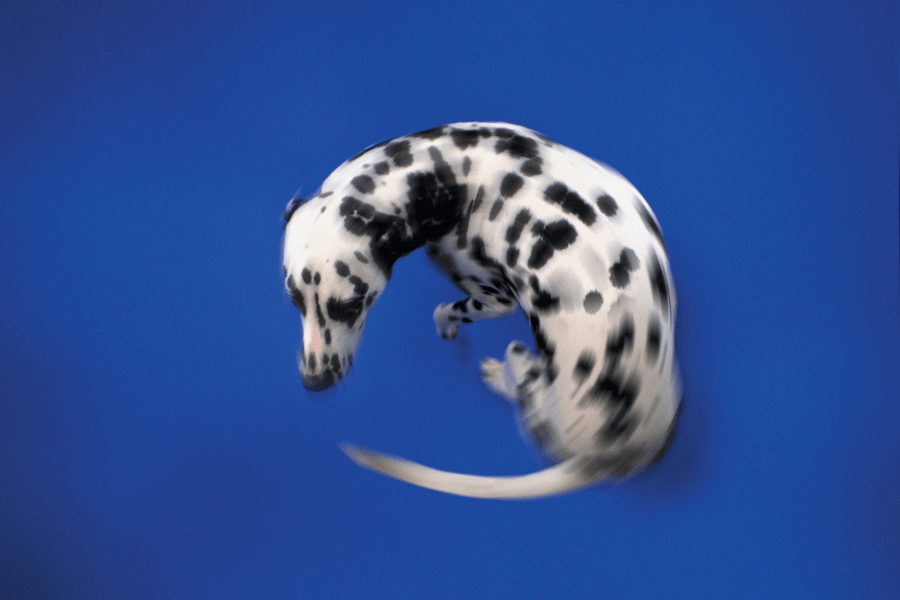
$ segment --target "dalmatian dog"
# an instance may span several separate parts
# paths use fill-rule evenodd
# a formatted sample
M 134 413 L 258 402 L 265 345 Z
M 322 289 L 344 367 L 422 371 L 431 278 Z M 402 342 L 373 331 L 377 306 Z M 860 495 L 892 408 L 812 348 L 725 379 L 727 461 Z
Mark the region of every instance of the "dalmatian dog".
M 341 448 L 358 464 L 409 483 L 457 495 L 486 498 L 535 498 L 565 493 L 605 481 L 616 482 L 649 466 L 663 454 L 672 436 L 679 411 L 681 391 L 673 344 L 676 300 L 663 238 L 655 216 L 639 192 L 615 170 L 520 126 L 476 122 L 445 125 L 371 146 L 335 169 L 312 200 L 293 199 L 285 210 L 284 269 L 287 291 L 303 317 L 303 342 L 298 361 L 304 387 L 314 392 L 340 382 L 350 369 L 369 309 L 388 283 L 394 262 L 422 246 L 467 297 L 435 308 L 434 319 L 439 335 L 452 340 L 460 324 L 510 315 L 520 306 L 534 334 L 535 354 L 519 342 L 511 342 L 502 361 L 487 357 L 481 363 L 482 376 L 487 385 L 514 405 L 522 430 L 551 466 L 534 473 L 506 478 L 449 473 L 345 443 Z

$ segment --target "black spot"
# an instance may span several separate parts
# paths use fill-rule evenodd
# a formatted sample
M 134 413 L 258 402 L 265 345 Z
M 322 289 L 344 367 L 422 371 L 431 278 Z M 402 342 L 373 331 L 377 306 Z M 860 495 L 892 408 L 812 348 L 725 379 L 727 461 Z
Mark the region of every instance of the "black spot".
M 363 202 L 356 198 L 351 196 L 347 196 L 342 199 L 342 202 L 339 208 L 339 214 L 345 217 L 352 214 L 366 220 L 371 219 L 375 213 L 375 209 L 373 205 Z
M 342 261 L 336 260 L 334 264 L 336 272 L 339 276 L 344 277 L 348 276 L 350 272 L 348 265 Z
M 654 216 L 650 212 L 647 208 L 646 205 L 637 198 L 635 198 L 635 205 L 643 221 L 650 232 L 655 236 L 665 250 L 665 244 L 660 227 Z
M 471 212 L 473 213 L 477 212 L 483 200 L 484 194 L 484 187 L 480 185 L 476 193 L 475 198 L 473 199 Z
M 519 175 L 515 173 L 507 173 L 502 180 L 500 188 L 500 194 L 504 197 L 508 198 L 516 194 L 522 186 L 524 182 L 523 178 Z
M 481 311 L 483 307 L 483 303 L 478 300 L 474 298 L 472 300 L 472 308 L 477 311 Z
M 527 264 L 530 269 L 540 269 L 547 263 L 554 253 L 552 246 L 543 239 L 538 239 L 533 245 Z
M 506 231 L 505 240 L 510 244 L 515 244 L 518 240 L 525 226 L 531 220 L 531 212 L 527 209 L 521 209 L 517 214 L 512 223 Z
M 454 143 L 457 147 L 463 150 L 469 147 L 477 146 L 480 137 L 488 137 L 491 135 L 489 130 L 485 128 L 474 130 L 452 129 L 450 133 Z
M 326 320 L 323 312 L 322 311 L 318 293 L 314 294 L 314 301 L 316 312 L 317 322 L 320 328 L 325 328 L 326 324 Z
M 664 314 L 668 314 L 669 296 L 669 291 L 666 277 L 655 251 L 651 255 L 649 274 L 651 286 L 655 299 L 661 304 Z
M 317 196 L 320 198 L 324 198 L 329 196 L 333 194 L 333 191 L 323 191 Z
M 530 159 L 524 162 L 520 168 L 520 170 L 524 175 L 529 176 L 534 176 L 542 174 L 542 159 L 539 157 L 535 157 L 537 158 Z
M 498 140 L 495 146 L 495 152 L 499 154 L 506 153 L 515 158 L 533 159 L 538 157 L 537 143 L 533 139 L 527 138 L 517 134 L 514 134 L 507 139 L 502 139 Z M 507 129 L 499 129 L 494 132 L 499 137 L 504 138 L 501 132 L 513 133 Z
M 569 246 L 576 239 L 577 234 L 573 226 L 567 220 L 558 220 L 546 225 L 537 222 L 531 231 L 539 236 L 533 245 L 531 253 L 527 264 L 530 269 L 541 269 L 553 255 L 555 250 L 560 250 Z
M 360 175 L 355 177 L 351 180 L 351 184 L 361 193 L 369 194 L 373 192 L 375 188 L 375 184 L 371 177 L 364 175 Z
M 405 206 L 409 224 L 413 229 L 414 247 L 418 247 L 429 241 L 436 241 L 445 235 L 459 223 L 462 215 L 462 208 L 467 199 L 467 185 L 456 185 L 451 168 L 436 164 L 436 172 L 412 173 L 407 177 L 408 190 L 408 201 Z
M 507 266 L 511 268 L 515 266 L 517 262 L 520 253 L 519 249 L 513 246 L 510 246 L 507 251 L 506 258 L 506 262 Z
M 435 174 L 442 186 L 456 186 L 456 181 L 454 171 L 444 159 L 441 153 L 437 148 L 432 146 L 433 147 L 428 148 L 428 152 L 434 164 Z
M 540 293 L 532 298 L 532 304 L 534 308 L 540 312 L 547 312 L 555 309 L 559 309 L 560 303 L 560 298 L 553 296 L 544 289 Z
M 607 338 L 604 361 L 605 369 L 609 372 L 614 371 L 618 366 L 624 354 L 633 349 L 635 332 L 633 319 L 630 314 L 625 314 L 621 321 L 618 330 L 609 334 Z
M 630 282 L 630 273 L 638 268 L 640 263 L 634 251 L 629 248 L 624 248 L 621 252 L 618 262 L 612 265 L 609 270 L 610 274 L 610 280 L 613 286 L 617 288 L 625 288 Z
M 304 267 L 301 272 L 301 276 L 304 283 L 309 284 L 312 282 L 312 275 L 308 268 Z
M 306 310 L 305 299 L 295 282 L 293 275 L 287 278 L 287 287 L 289 295 L 293 303 L 300 311 L 302 316 L 306 317 Z
M 583 350 L 580 355 L 573 370 L 573 378 L 580 382 L 585 380 L 593 369 L 596 363 L 596 358 L 593 352 L 589 350 Z
M 469 203 L 467 210 L 461 219 L 457 231 L 457 249 L 461 250 L 466 248 L 467 244 L 467 236 L 468 228 L 474 204 L 474 201 Z
M 611 409 L 612 415 L 601 430 L 602 434 L 600 441 L 604 443 L 611 443 L 631 434 L 636 423 L 632 420 L 626 421 L 640 390 L 639 382 L 634 376 L 625 379 L 605 371 L 598 378 L 591 390 L 582 399 L 579 404 L 605 404 Z
M 362 253 L 358 251 L 354 251 L 354 255 L 360 262 L 364 264 L 368 264 L 369 260 Z
M 386 161 L 382 161 L 374 165 L 374 171 L 379 175 L 384 175 L 388 174 L 390 170 L 390 164 Z
M 356 297 L 346 300 L 341 300 L 330 296 L 326 303 L 326 308 L 329 318 L 340 323 L 344 323 L 349 327 L 353 327 L 355 323 L 362 313 L 364 299 L 361 297 Z
M 318 271 L 314 274 L 313 278 L 314 285 L 318 285 L 321 281 L 321 276 L 319 272 Z
M 332 341 L 332 337 L 330 329 L 326 328 L 324 332 L 324 338 L 326 345 L 330 345 Z
M 548 362 L 545 373 L 547 385 L 551 385 L 559 375 L 559 368 L 553 361 Z
M 479 140 L 478 131 L 470 130 L 452 129 L 450 133 L 452 139 L 455 145 L 462 150 L 477 145 Z
M 401 140 L 396 142 L 392 143 L 385 147 L 384 151 L 387 156 L 393 159 L 394 164 L 399 167 L 408 167 L 413 163 L 413 159 L 409 149 L 410 149 L 410 142 L 407 140 Z
M 369 286 L 367 283 L 357 276 L 351 276 L 347 279 L 354 287 L 354 294 L 361 296 L 364 296 L 368 292 Z
M 497 198 L 493 204 L 489 213 L 488 221 L 494 221 L 498 215 L 504 204 L 503 199 Z
M 632 415 L 628 415 L 628 411 L 619 410 L 597 431 L 597 443 L 600 447 L 620 441 L 627 441 L 635 431 L 639 420 Z
M 661 328 L 659 319 L 657 316 L 653 316 L 649 322 L 646 346 L 646 356 L 648 361 L 651 365 L 655 363 L 659 355 L 661 340 Z
M 452 304 L 452 309 L 464 314 L 468 312 L 467 303 L 466 305 L 466 300 L 461 300 Z
M 540 328 L 540 320 L 537 314 L 536 313 L 529 315 L 529 323 L 531 327 L 532 333 L 535 339 L 535 345 L 537 350 L 543 355 L 551 359 L 555 353 L 555 346 L 549 342 L 546 336 Z
M 562 219 L 550 223 L 545 226 L 541 234 L 542 238 L 547 240 L 556 250 L 560 250 L 569 246 L 576 239 L 577 234 L 573 226 L 567 221 Z
M 307 358 L 307 364 L 310 371 L 315 371 L 317 367 L 317 359 L 315 353 L 310 353 Z
M 480 236 L 474 236 L 471 240 L 470 256 L 475 262 L 484 267 L 492 267 L 496 263 L 486 254 L 484 242 Z
M 544 195 L 545 199 L 560 206 L 564 212 L 573 214 L 587 226 L 592 225 L 596 219 L 596 214 L 589 204 L 578 194 L 570 189 L 564 184 L 560 182 L 556 182 L 547 188 Z
M 462 166 L 461 167 L 463 176 L 467 176 L 469 174 L 471 167 L 471 159 L 467 156 L 465 156 L 462 162 Z
M 603 302 L 603 298 L 601 292 L 594 290 L 585 295 L 583 302 L 583 307 L 588 314 L 596 314 L 602 306 Z
M 560 298 L 552 295 L 548 291 L 541 288 L 537 277 L 533 274 L 529 280 L 529 284 L 533 291 L 531 301 L 534 308 L 541 313 L 545 313 L 560 310 Z
M 597 203 L 602 213 L 608 217 L 612 217 L 617 213 L 618 206 L 615 200 L 609 194 L 603 194 L 597 198 Z
M 430 140 L 434 140 L 440 138 L 443 134 L 444 126 L 440 126 L 430 129 L 421 131 L 411 135 L 408 137 L 422 138 Z

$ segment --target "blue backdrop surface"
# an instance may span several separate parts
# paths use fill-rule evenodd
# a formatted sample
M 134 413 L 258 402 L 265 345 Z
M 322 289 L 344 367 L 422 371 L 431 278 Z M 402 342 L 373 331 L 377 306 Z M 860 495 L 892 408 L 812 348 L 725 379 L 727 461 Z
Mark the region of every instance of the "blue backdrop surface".
M 898 194 L 900 7 L 896 2 L 565 3 L 527 2 L 153 2 L 7 2 L 0 20 L 0 598 L 900 598 L 900 285 L 898 281 Z M 313 397 L 302 388 L 296 365 L 302 327 L 280 279 L 281 210 L 297 188 L 309 195 L 339 163 L 372 143 L 452 121 L 503 120 L 527 126 L 617 168 L 649 199 L 666 235 L 679 298 L 677 342 L 686 393 L 679 435 L 661 464 L 623 484 L 541 501 L 506 502 L 463 499 L 420 489 L 357 468 L 335 445 L 347 439 L 444 469 L 483 474 L 521 474 L 541 466 L 518 436 L 511 409 L 481 383 L 476 362 L 531 334 L 522 316 L 470 326 L 452 343 L 437 338 L 431 319 L 433 307 L 460 295 L 419 253 L 398 262 L 391 284 L 372 310 L 352 374 L 336 389 Z

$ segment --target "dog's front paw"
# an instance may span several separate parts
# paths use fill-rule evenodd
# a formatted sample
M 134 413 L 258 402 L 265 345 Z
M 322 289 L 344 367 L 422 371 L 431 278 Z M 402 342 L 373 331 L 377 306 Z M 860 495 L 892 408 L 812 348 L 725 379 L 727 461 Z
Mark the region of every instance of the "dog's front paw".
M 448 304 L 439 304 L 434 311 L 434 319 L 437 329 L 438 334 L 445 339 L 454 339 L 458 330 L 458 318 L 453 315 L 452 305 Z

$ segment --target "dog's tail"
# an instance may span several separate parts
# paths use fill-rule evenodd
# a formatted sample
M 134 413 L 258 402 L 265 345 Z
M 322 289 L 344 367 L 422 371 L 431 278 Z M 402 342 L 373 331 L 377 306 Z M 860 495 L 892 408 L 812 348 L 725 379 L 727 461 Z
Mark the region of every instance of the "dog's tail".
M 403 459 L 390 456 L 349 444 L 341 444 L 341 449 L 357 464 L 397 479 L 416 485 L 434 490 L 467 497 L 505 499 L 527 499 L 557 495 L 591 486 L 609 474 L 579 468 L 583 461 L 576 458 L 571 458 L 543 470 L 528 475 L 505 477 L 476 476 L 443 471 L 431 468 Z

